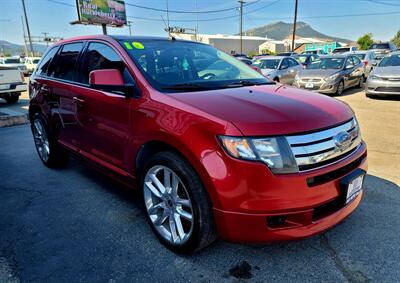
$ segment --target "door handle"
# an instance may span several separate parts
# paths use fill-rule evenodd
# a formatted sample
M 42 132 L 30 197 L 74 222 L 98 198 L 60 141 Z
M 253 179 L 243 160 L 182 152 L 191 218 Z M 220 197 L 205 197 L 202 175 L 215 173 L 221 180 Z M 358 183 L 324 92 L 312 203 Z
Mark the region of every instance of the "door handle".
M 73 101 L 78 104 L 83 104 L 86 102 L 84 100 L 77 97 L 73 97 Z
M 41 86 L 40 90 L 44 93 L 47 94 L 50 92 L 50 88 L 47 86 Z

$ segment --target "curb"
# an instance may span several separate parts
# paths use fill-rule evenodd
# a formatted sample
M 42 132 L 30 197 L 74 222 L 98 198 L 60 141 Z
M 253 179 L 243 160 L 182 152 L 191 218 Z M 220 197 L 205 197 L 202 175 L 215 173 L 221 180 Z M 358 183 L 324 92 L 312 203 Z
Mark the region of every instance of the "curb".
M 28 114 L 23 113 L 11 110 L 4 108 L 6 109 L 0 109 L 0 128 L 5 127 L 7 127 L 17 125 L 25 124 L 29 122 L 28 115 Z

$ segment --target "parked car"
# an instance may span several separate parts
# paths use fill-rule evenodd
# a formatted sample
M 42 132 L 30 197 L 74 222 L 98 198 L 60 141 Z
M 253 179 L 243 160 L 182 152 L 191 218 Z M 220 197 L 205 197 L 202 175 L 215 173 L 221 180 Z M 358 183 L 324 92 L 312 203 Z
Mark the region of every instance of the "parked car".
M 255 66 L 261 69 L 262 74 L 274 81 L 280 82 L 284 84 L 292 84 L 296 75 L 303 67 L 294 59 L 290 57 L 278 56 L 268 56 L 260 58 L 253 62 L 253 66 Z
M 370 50 L 365 50 L 361 51 L 357 51 L 345 53 L 344 54 L 354 55 L 358 57 L 363 63 L 365 67 L 365 73 L 364 71 L 365 79 L 366 79 L 373 68 L 373 67 L 377 65 L 378 61 L 376 58 L 376 55 L 374 51 Z
M 296 55 L 299 53 L 293 52 L 283 52 L 281 53 L 277 53 L 276 56 L 291 56 Z
M 315 54 L 297 54 L 299 55 L 294 55 L 291 57 L 295 59 L 305 68 L 310 64 L 315 61 L 319 59 L 319 56 Z
M 28 75 L 28 71 L 25 65 L 26 64 L 21 63 L 19 58 L 5 57 L 1 57 L 0 60 L 0 66 L 5 67 L 9 67 L 13 68 L 15 67 L 19 69 L 24 75 Z
M 352 46 L 348 46 L 346 47 L 339 47 L 335 48 L 332 52 L 332 54 L 339 54 L 347 52 L 352 52 L 357 50 L 357 48 Z
M 382 42 L 380 43 L 374 43 L 370 46 L 369 46 L 368 50 L 374 51 L 375 54 L 377 59 L 381 59 L 388 54 L 397 50 L 397 47 L 391 42 Z
M 400 95 L 400 52 L 394 52 L 389 55 L 383 58 L 377 66 L 373 69 L 368 78 L 365 87 L 367 97 L 377 96 L 396 95 Z
M 364 65 L 358 57 L 353 55 L 335 55 L 333 56 L 326 56 L 320 57 L 320 60 L 312 63 L 305 69 L 300 72 L 296 77 L 293 85 L 297 87 L 316 91 L 321 93 L 342 95 L 343 91 L 348 88 L 355 86 L 362 87 L 364 80 L 364 72 L 365 68 Z
M 238 57 L 235 59 L 237 59 L 242 62 L 248 65 L 252 65 L 253 61 L 252 63 L 252 60 L 242 57 Z
M 14 67 L 6 67 L 0 65 L 0 98 L 4 99 L 8 103 L 17 103 L 22 92 L 27 90 L 27 86 L 24 82 L 24 75 L 20 72 L 18 68 Z
M 159 38 L 112 36 L 87 36 L 61 41 L 49 48 L 31 77 L 29 87 L 31 96 L 29 114 L 34 141 L 40 158 L 47 167 L 58 167 L 66 163 L 69 152 L 89 162 L 107 174 L 140 191 L 147 220 L 160 241 L 175 252 L 192 252 L 208 245 L 219 235 L 223 239 L 239 242 L 263 242 L 299 239 L 319 233 L 334 226 L 351 214 L 361 201 L 363 180 L 367 167 L 367 154 L 354 113 L 348 105 L 326 96 L 310 95 L 307 91 L 283 87 L 269 80 L 224 52 L 202 43 Z
M 29 74 L 31 74 L 33 72 L 37 65 L 40 60 L 40 57 L 25 57 L 25 61 L 24 63 L 26 67 Z

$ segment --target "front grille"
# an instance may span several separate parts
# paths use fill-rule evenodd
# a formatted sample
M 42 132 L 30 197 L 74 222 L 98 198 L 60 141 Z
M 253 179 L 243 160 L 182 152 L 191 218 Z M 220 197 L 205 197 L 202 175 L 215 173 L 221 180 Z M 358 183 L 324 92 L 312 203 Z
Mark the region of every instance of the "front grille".
M 300 79 L 304 82 L 320 82 L 323 80 L 319 78 L 307 78 L 305 77 Z
M 300 171 L 306 171 L 329 165 L 342 159 L 352 154 L 361 145 L 361 137 L 359 133 L 358 125 L 355 119 L 351 119 L 351 120 L 340 125 L 327 129 L 313 132 L 301 135 L 297 135 L 285 136 L 290 146 Z M 345 132 L 349 133 L 351 139 L 346 145 L 340 146 L 336 138 L 340 133 L 344 134 Z
M 375 91 L 390 92 L 400 92 L 400 87 L 377 87 L 375 90 Z

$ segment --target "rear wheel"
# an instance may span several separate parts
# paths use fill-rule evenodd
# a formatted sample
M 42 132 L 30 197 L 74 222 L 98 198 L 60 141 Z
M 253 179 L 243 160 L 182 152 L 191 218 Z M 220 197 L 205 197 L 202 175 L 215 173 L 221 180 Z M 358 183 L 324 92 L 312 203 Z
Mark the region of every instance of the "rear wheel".
M 5 99 L 7 103 L 12 104 L 17 103 L 19 99 L 19 93 L 18 95 L 12 94 L 10 94 L 10 96 L 3 98 Z
M 363 88 L 363 84 L 365 80 L 364 76 L 361 76 L 359 80 L 359 82 L 357 86 L 359 88 Z
M 216 238 L 216 231 L 212 211 L 212 206 L 208 196 L 198 176 L 187 161 L 177 154 L 170 151 L 166 151 L 155 154 L 151 157 L 145 168 L 142 180 L 143 197 L 145 206 L 147 220 L 160 241 L 172 251 L 180 253 L 190 253 L 205 247 L 213 242 Z
M 31 123 L 31 128 L 36 148 L 39 156 L 43 163 L 48 167 L 52 168 L 56 168 L 64 166 L 68 160 L 68 155 L 64 149 L 60 146 L 52 135 L 45 120 L 40 113 L 36 113 Z

